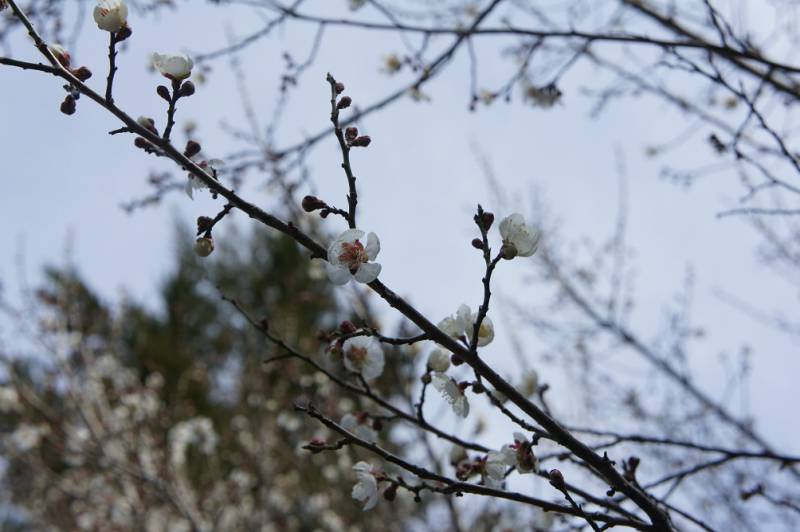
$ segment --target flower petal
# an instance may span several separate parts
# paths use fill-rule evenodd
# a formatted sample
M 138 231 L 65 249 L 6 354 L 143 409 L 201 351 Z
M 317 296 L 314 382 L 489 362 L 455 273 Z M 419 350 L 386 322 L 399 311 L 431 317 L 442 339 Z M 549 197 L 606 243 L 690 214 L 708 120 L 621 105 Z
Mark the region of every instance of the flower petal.
M 370 232 L 367 236 L 367 241 L 365 247 L 365 251 L 370 261 L 374 261 L 376 258 L 380 250 L 380 242 L 378 236 L 374 232 Z
M 382 268 L 380 264 L 376 263 L 363 263 L 359 268 L 354 277 L 358 282 L 365 283 L 369 283 L 373 281 L 377 278 L 380 273 Z
M 344 266 L 338 265 L 334 265 L 330 263 L 326 263 L 326 271 L 331 282 L 336 285 L 346 285 L 353 277 L 349 270 Z

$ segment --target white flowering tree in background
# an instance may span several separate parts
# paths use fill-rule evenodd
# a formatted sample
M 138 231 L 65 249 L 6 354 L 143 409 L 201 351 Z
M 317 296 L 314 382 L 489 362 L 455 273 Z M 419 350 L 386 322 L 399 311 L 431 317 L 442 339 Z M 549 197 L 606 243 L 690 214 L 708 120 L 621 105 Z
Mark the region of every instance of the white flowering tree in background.
M 670 327 L 653 341 L 629 325 L 635 306 L 625 285 L 624 215 L 609 244 L 584 257 L 557 243 L 558 228 L 543 205 L 531 216 L 514 212 L 496 179 L 495 215 L 478 204 L 471 221 L 475 236 L 471 244 L 483 261 L 482 298 L 472 305 L 453 302 L 451 316 L 427 316 L 381 281 L 380 237 L 358 223 L 360 211 L 380 208 L 360 198 L 355 155 L 373 144 L 355 123 L 405 98 L 426 101 L 425 87 L 461 53 L 469 56 L 468 109 L 522 97 L 522 104 L 548 109 L 561 104 L 564 76 L 578 63 L 591 63 L 613 80 L 589 93 L 599 113 L 617 99 L 649 94 L 675 108 L 705 133 L 716 157 L 741 177 L 742 205 L 721 214 L 753 217 L 769 259 L 796 279 L 800 258 L 796 205 L 800 170 L 791 129 L 776 126 L 776 112 L 791 114 L 800 95 L 800 67 L 777 59 L 797 38 L 789 29 L 760 45 L 714 1 L 654 2 L 637 0 L 560 2 L 546 10 L 526 0 L 454 1 L 246 2 L 266 20 L 262 30 L 205 55 L 153 53 L 151 65 L 164 78 L 155 91 L 164 101 L 163 121 L 119 106 L 113 97 L 120 51 L 136 34 L 136 22 L 170 3 L 105 0 L 92 6 L 92 19 L 108 39 L 108 65 L 81 65 L 64 44 L 64 3 L 58 0 L 2 1 L 1 40 L 26 32 L 39 60 L 0 55 L 1 67 L 29 70 L 42 83 L 62 83 L 65 91 L 59 110 L 79 123 L 81 106 L 97 105 L 120 122 L 111 135 L 131 135 L 134 147 L 175 172 L 151 180 L 154 194 L 126 205 L 133 212 L 175 191 L 210 195 L 221 202 L 217 213 L 198 217 L 192 255 L 186 248 L 163 292 L 166 316 L 153 315 L 135 305 L 106 306 L 73 271 L 55 272 L 25 308 L 4 307 L 33 343 L 27 356 L 2 353 L 6 368 L 0 393 L 9 528 L 111 530 L 353 530 L 357 529 L 554 530 L 629 528 L 645 531 L 795 529 L 800 521 L 800 458 L 774 448 L 751 423 L 693 381 L 686 361 L 700 332 L 688 318 L 688 303 L 671 312 Z M 400 83 L 373 104 L 355 102 L 327 64 L 330 113 L 317 132 L 298 144 L 282 148 L 273 128 L 240 136 L 250 147 L 214 160 L 192 135 L 179 146 L 173 137 L 179 105 L 188 108 L 212 61 L 252 46 L 282 26 L 313 25 L 319 28 L 309 57 L 300 63 L 287 56 L 280 99 L 287 100 L 325 41 L 324 29 L 334 26 L 400 35 L 408 50 L 384 57 L 383 76 L 413 71 L 413 83 Z M 521 371 L 504 377 L 487 354 L 496 339 L 491 283 L 507 264 L 531 257 L 540 299 L 504 301 L 520 324 L 536 332 L 566 367 L 581 367 L 581 386 L 552 394 L 531 366 L 536 357 L 512 338 Z M 344 199 L 318 197 L 303 163 L 311 149 L 324 142 L 337 143 Z M 506 39 L 512 74 L 484 88 L 476 47 L 490 37 Z M 239 193 L 241 183 L 257 171 L 267 172 L 281 200 L 266 208 Z M 237 210 L 271 230 L 266 238 L 218 237 L 228 215 Z M 604 362 L 618 353 L 633 357 L 650 371 L 646 382 L 612 371 Z M 558 394 L 580 395 L 592 422 L 577 423 L 560 408 Z M 368 294 L 375 294 L 403 319 L 398 331 L 388 330 Z M 747 310 L 787 334 L 797 335 L 798 323 L 765 315 L 749 305 Z M 353 288 L 356 313 L 336 303 L 336 289 Z M 451 409 L 433 419 L 427 398 L 435 392 Z M 474 416 L 476 402 L 493 414 L 488 421 L 460 427 Z M 668 170 L 667 176 L 689 183 L 705 172 Z M 486 443 L 487 430 L 510 427 L 499 446 Z M 693 102 L 680 94 L 687 78 L 699 89 Z M 668 156 L 667 145 L 651 148 L 653 156 Z

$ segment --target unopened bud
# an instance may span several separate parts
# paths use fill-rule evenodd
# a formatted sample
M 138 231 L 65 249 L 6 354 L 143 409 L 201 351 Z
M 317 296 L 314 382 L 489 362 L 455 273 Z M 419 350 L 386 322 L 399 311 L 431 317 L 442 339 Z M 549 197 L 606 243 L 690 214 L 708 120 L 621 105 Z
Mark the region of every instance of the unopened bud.
M 494 219 L 494 214 L 490 212 L 484 212 L 482 216 L 482 223 L 485 230 L 488 231 L 491 227 L 493 223 Z
M 197 142 L 193 140 L 189 140 L 187 143 L 184 151 L 184 155 L 189 158 L 190 158 L 198 154 L 202 150 L 201 145 Z
M 214 246 L 213 239 L 209 237 L 201 237 L 196 240 L 194 248 L 196 254 L 201 257 L 206 257 L 210 255 L 214 250 Z
M 301 203 L 302 207 L 305 212 L 311 212 L 327 207 L 326 203 L 315 196 L 308 195 L 303 198 Z
M 483 249 L 483 242 L 480 238 L 475 238 L 471 241 L 471 245 L 475 248 L 481 250 Z
M 142 137 L 136 137 L 134 144 L 137 148 L 144 149 L 149 149 L 151 145 L 151 143 L 144 138 Z
M 349 96 L 345 96 L 341 98 L 337 104 L 337 109 L 344 109 L 350 106 L 352 102 L 352 100 Z
M 432 379 L 431 375 L 428 373 L 426 373 L 421 376 L 421 382 L 426 385 L 431 383 Z
M 208 230 L 211 226 L 213 220 L 209 217 L 205 216 L 201 216 L 197 218 L 197 228 L 198 232 L 204 232 Z
M 141 116 L 137 119 L 137 123 L 152 133 L 158 136 L 158 132 L 155 126 L 155 123 L 153 119 L 148 117 Z
M 355 127 L 347 127 L 345 131 L 345 139 L 349 142 L 353 142 L 356 138 L 358 135 L 358 129 Z
M 357 328 L 350 320 L 345 320 L 340 323 L 339 328 L 342 333 L 349 334 L 356 332 Z
M 81 66 L 73 71 L 73 75 L 81 81 L 85 81 L 92 77 L 92 73 L 89 68 L 85 66 Z
M 157 86 L 157 94 L 161 97 L 167 102 L 171 101 L 171 98 L 169 90 L 166 86 L 162 85 L 158 85 L 160 86 Z
M 480 382 L 476 381 L 472 383 L 472 391 L 476 394 L 480 394 L 484 392 L 485 391 L 485 387 Z
M 185 81 L 181 86 L 179 90 L 179 96 L 184 97 L 192 96 L 195 92 L 195 85 L 190 81 Z
M 454 366 L 458 366 L 464 363 L 464 361 L 462 357 L 458 355 L 454 354 L 450 357 L 451 362 Z
M 65 67 L 69 67 L 70 63 L 71 57 L 68 51 L 63 47 L 57 44 L 52 44 L 48 46 L 48 49 L 59 62 Z
M 361 136 L 356 138 L 356 139 L 351 142 L 351 146 L 356 147 L 366 147 L 371 143 L 371 139 L 370 137 L 365 135 L 366 136 Z
M 552 469 L 549 473 L 549 477 L 552 485 L 556 488 L 563 491 L 566 487 L 564 478 L 562 473 L 557 469 Z
M 341 94 L 345 89 L 344 83 L 338 82 L 336 83 L 335 84 L 335 90 L 336 94 Z
M 127 22 L 116 34 L 116 41 L 120 42 L 125 40 L 132 36 L 132 31 Z
M 305 445 L 302 448 L 316 454 L 325 450 L 326 445 L 325 441 L 318 438 L 314 438 Z
M 395 500 L 398 487 L 399 486 L 393 483 L 384 491 L 383 496 L 386 501 L 391 501 Z
M 68 94 L 65 98 L 63 102 L 61 103 L 60 108 L 61 112 L 67 115 L 71 115 L 75 113 L 76 109 L 76 102 L 73 96 Z

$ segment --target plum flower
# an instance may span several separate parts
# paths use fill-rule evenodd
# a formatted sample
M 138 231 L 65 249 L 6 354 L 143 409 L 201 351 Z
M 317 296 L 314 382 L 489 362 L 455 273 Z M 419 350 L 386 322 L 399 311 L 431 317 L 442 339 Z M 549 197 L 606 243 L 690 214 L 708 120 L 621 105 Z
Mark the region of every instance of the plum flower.
M 454 315 L 445 318 L 439 322 L 438 327 L 444 332 L 450 336 L 456 338 L 461 338 L 466 337 L 471 341 L 474 330 L 474 324 L 477 320 L 478 314 L 471 311 L 470 307 L 465 304 L 461 304 Z M 494 339 L 494 327 L 490 318 L 486 315 L 481 323 L 478 333 L 478 339 L 477 346 L 483 346 L 487 345 Z
M 48 45 L 48 49 L 58 61 L 60 63 L 65 67 L 69 67 L 71 61 L 71 57 L 68 51 L 64 47 L 59 44 L 53 44 Z
M 350 371 L 361 374 L 364 379 L 369 380 L 375 379 L 382 374 L 384 363 L 384 356 L 383 351 L 378 341 L 371 337 L 361 336 L 358 336 L 347 339 L 342 346 L 343 359 L 345 367 Z
M 369 463 L 361 461 L 352 466 L 357 478 L 357 482 L 353 487 L 351 495 L 354 499 L 364 503 L 363 510 L 367 511 L 375 507 L 378 501 L 378 484 L 373 472 L 372 467 Z
M 437 372 L 444 373 L 450 368 L 450 355 L 440 349 L 434 349 L 429 356 L 427 364 L 428 369 Z
M 493 340 L 495 335 L 493 323 L 488 316 L 484 316 L 482 321 L 478 330 L 478 337 L 477 346 L 483 346 L 488 345 Z M 466 330 L 467 336 L 471 342 L 474 330 L 473 323 L 477 321 L 478 316 L 477 313 L 472 313 L 470 319 L 470 324 Z
M 503 245 L 501 249 L 504 257 L 509 260 L 517 256 L 524 257 L 532 256 L 536 252 L 538 245 L 540 236 L 538 231 L 532 226 L 527 224 L 521 214 L 514 213 L 500 221 L 499 230 L 502 237 Z
M 128 8 L 123 0 L 99 0 L 93 11 L 93 16 L 95 21 L 100 29 L 106 31 L 114 33 L 118 32 L 127 24 Z
M 464 336 L 467 329 L 472 325 L 471 318 L 472 313 L 470 308 L 465 304 L 461 304 L 455 314 L 445 318 L 439 322 L 438 327 L 444 332 L 450 336 L 456 338 L 460 338 Z
M 529 439 L 523 434 L 519 432 L 513 434 L 514 440 L 514 444 L 510 445 L 504 445 L 502 451 L 510 454 L 513 458 L 512 465 L 516 466 L 518 472 L 522 474 L 531 473 L 535 473 L 538 467 L 538 459 L 534 454 L 532 450 L 532 445 Z
M 332 242 L 328 250 L 328 262 L 326 266 L 329 280 L 336 285 L 343 285 L 353 279 L 362 283 L 368 283 L 374 281 L 378 276 L 381 270 L 381 265 L 370 261 L 374 261 L 380 250 L 380 242 L 376 234 L 371 232 L 367 235 L 366 244 L 362 243 L 364 232 L 357 229 L 348 229 Z
M 340 424 L 343 428 L 357 437 L 368 442 L 377 442 L 377 432 L 370 426 L 368 417 L 365 413 L 361 413 L 354 415 L 349 413 L 342 417 Z
M 194 191 L 204 189 L 209 187 L 199 178 L 192 173 L 188 174 L 188 179 L 184 187 L 184 190 L 191 200 L 193 197 Z M 205 170 L 206 174 L 216 178 L 217 172 L 215 167 L 222 164 L 222 161 L 217 159 L 213 159 L 209 161 L 203 161 L 197 164 L 201 169 Z
M 193 67 L 193 61 L 187 56 L 183 54 L 162 54 L 154 53 L 152 57 L 154 67 L 164 76 L 174 81 L 181 81 L 187 78 L 191 75 L 191 71 Z
M 493 488 L 499 488 L 504 480 L 507 468 L 516 464 L 516 453 L 510 446 L 506 445 L 499 451 L 490 451 L 484 461 L 482 475 L 484 484 Z
M 469 412 L 469 404 L 463 388 L 451 378 L 445 374 L 436 372 L 432 374 L 431 381 L 435 389 L 441 393 L 443 397 L 451 406 L 455 414 L 460 417 L 466 418 Z

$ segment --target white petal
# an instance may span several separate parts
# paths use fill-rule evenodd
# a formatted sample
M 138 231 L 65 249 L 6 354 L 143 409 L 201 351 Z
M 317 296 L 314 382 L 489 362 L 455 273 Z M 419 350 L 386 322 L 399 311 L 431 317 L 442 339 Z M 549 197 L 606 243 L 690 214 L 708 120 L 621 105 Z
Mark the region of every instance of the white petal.
M 364 231 L 357 229 L 348 229 L 341 234 L 337 237 L 336 241 L 343 242 L 352 243 L 356 240 L 360 240 L 364 235 Z
M 364 366 L 361 371 L 363 377 L 367 380 L 372 380 L 378 377 L 382 374 L 384 367 L 384 356 L 383 352 L 379 347 L 377 351 L 370 351 Z
M 367 241 L 365 247 L 365 251 L 370 261 L 374 261 L 376 258 L 380 250 L 380 242 L 378 236 L 374 232 L 370 232 L 367 236 Z
M 382 268 L 380 264 L 376 263 L 363 263 L 359 268 L 354 276 L 357 281 L 363 283 L 369 283 L 373 281 L 377 278 L 380 273 Z
M 340 265 L 333 265 L 330 263 L 326 263 L 326 269 L 329 278 L 332 283 L 338 285 L 346 285 L 353 277 L 348 268 Z

